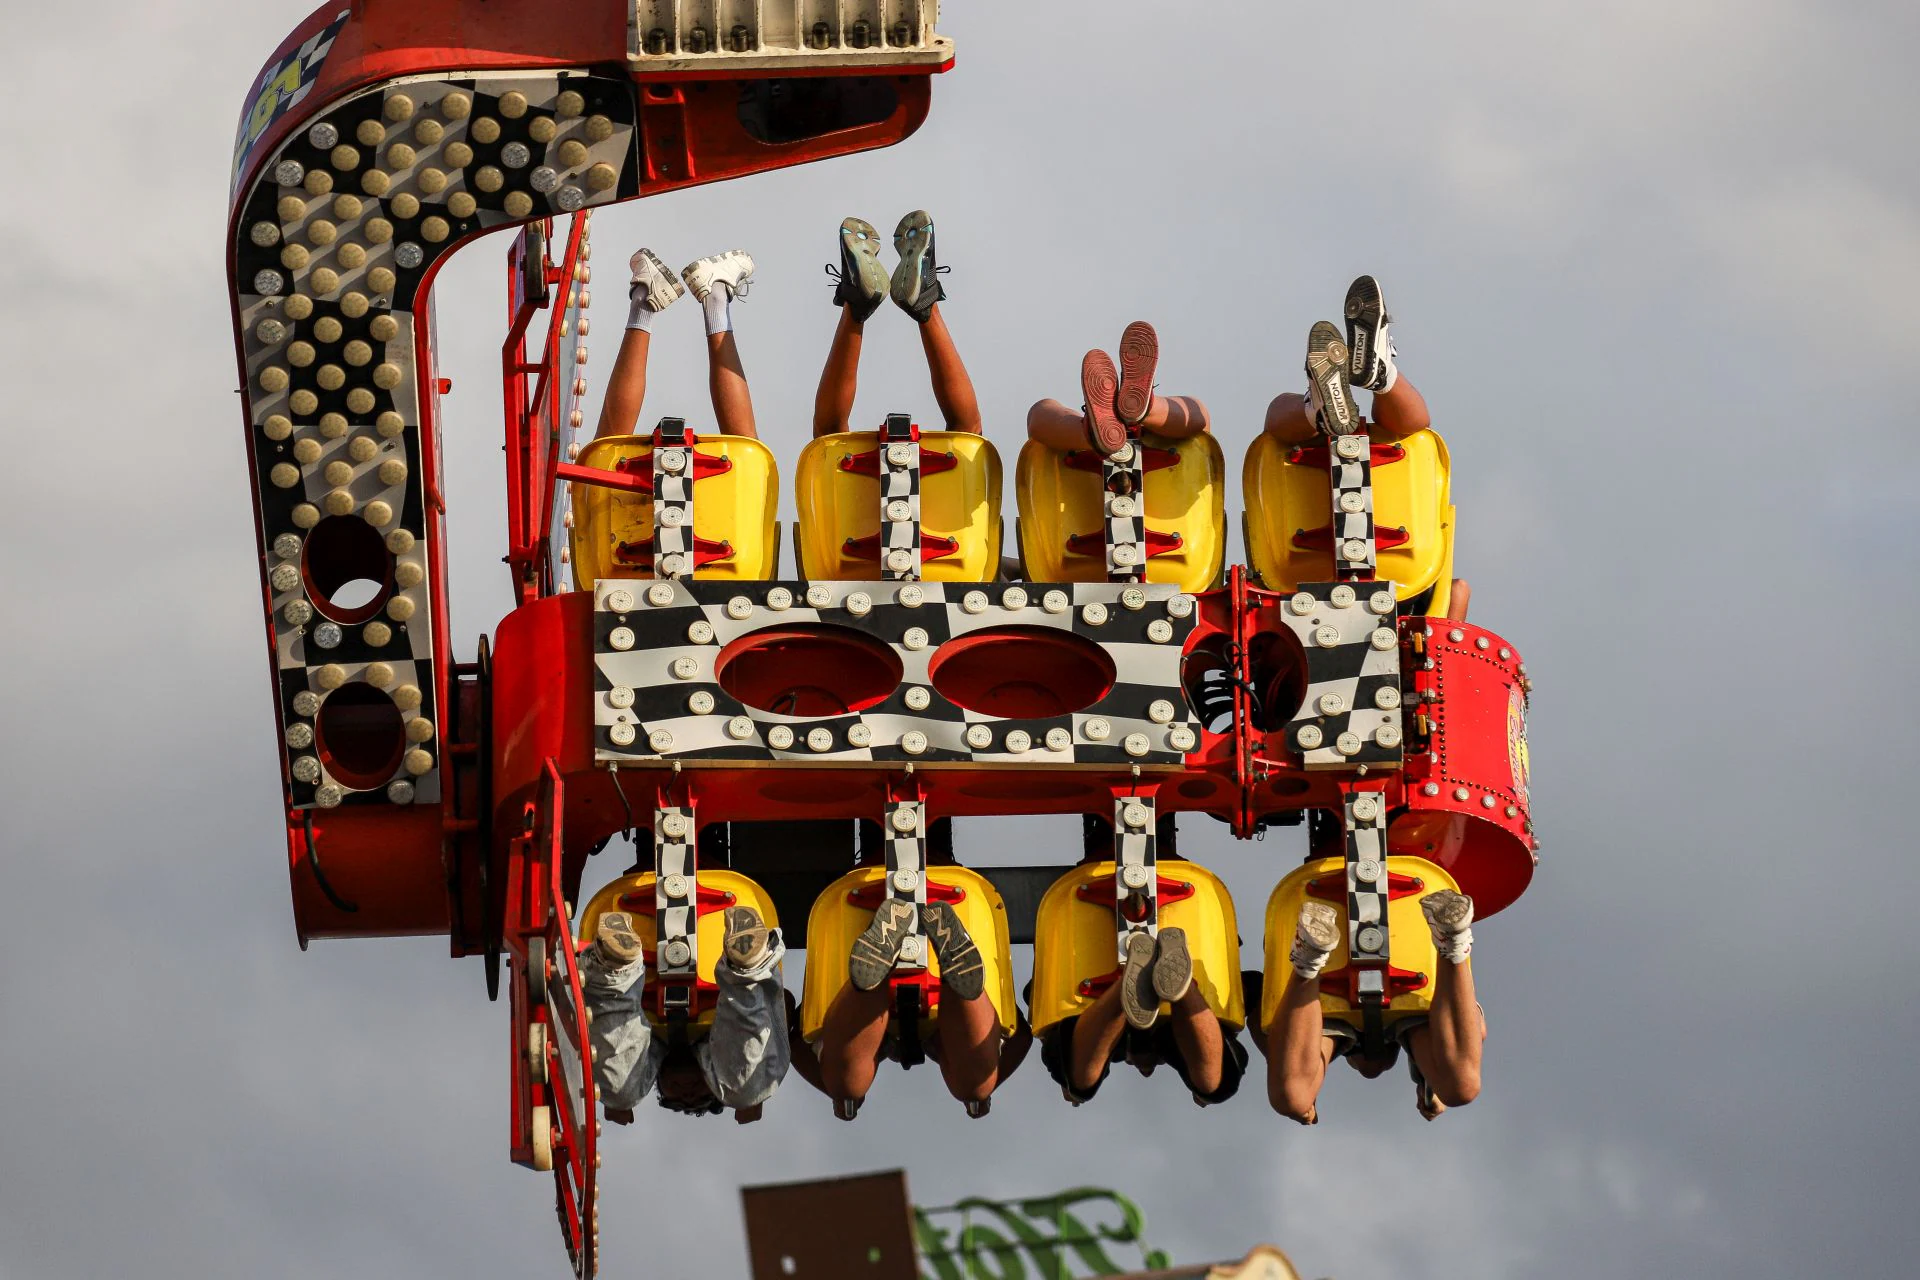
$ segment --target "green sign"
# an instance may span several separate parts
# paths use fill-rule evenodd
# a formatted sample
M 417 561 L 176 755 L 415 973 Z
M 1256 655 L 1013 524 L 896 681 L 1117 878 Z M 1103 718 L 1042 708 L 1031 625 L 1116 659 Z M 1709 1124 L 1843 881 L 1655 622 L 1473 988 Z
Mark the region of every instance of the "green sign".
M 1073 1280 L 1169 1267 L 1167 1254 L 1147 1248 L 1142 1238 L 1145 1217 L 1135 1205 L 1111 1189 L 1078 1188 L 1047 1197 L 1003 1202 L 971 1198 L 940 1208 L 915 1208 L 915 1229 L 925 1280 Z M 1140 1250 L 1140 1263 L 1122 1266 L 1107 1253 L 1110 1245 Z

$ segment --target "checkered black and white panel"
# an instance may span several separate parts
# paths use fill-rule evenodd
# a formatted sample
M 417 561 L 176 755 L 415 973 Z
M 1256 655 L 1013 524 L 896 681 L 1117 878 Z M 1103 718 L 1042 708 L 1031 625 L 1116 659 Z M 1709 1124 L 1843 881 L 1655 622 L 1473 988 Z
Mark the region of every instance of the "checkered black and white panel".
M 428 551 L 426 455 L 420 429 L 431 376 L 416 359 L 431 325 L 421 288 L 447 254 L 469 237 L 495 227 L 617 200 L 638 190 L 631 166 L 635 90 L 624 78 L 544 73 L 437 74 L 372 85 L 328 104 L 266 154 L 240 193 L 232 262 L 261 528 L 282 698 L 283 740 L 292 758 L 295 808 L 439 800 L 441 790 L 430 716 L 446 696 L 432 682 L 435 586 Z M 304 691 L 324 700 L 346 687 L 333 682 L 342 670 L 349 684 L 393 671 L 387 691 L 415 734 L 388 778 L 334 776 L 320 754 L 292 745 L 314 726 L 286 700 Z M 346 560 L 387 585 L 373 616 L 330 600 L 310 569 Z
M 1118 582 L 1136 582 L 1145 577 L 1147 556 L 1142 479 L 1141 447 L 1130 442 L 1116 454 L 1103 458 L 1103 487 L 1105 556 L 1108 580 Z
M 1199 721 L 1181 686 L 1181 654 L 1196 622 L 1196 601 L 1170 584 L 953 584 L 918 582 L 738 582 L 686 578 L 649 583 L 610 578 L 596 583 L 594 723 L 597 761 L 623 763 L 667 759 L 965 763 L 983 765 L 1177 766 L 1197 744 Z M 930 661 L 942 644 L 959 635 L 1007 627 L 1055 629 L 1100 645 L 1115 666 L 1114 684 L 1098 702 L 1071 714 L 1015 721 L 968 710 L 948 701 L 930 682 Z M 756 631 L 818 623 L 855 630 L 890 647 L 902 666 L 901 684 L 878 704 L 841 716 L 793 715 L 746 706 L 720 687 L 715 664 L 723 647 Z
M 921 577 L 921 447 L 910 425 L 898 426 L 891 418 L 883 431 L 886 441 L 880 451 L 880 551 L 881 577 L 890 581 L 913 581 Z
M 680 980 L 683 986 L 698 975 L 696 837 L 691 811 L 683 807 L 657 807 L 654 812 L 654 834 L 657 943 L 656 968 L 662 980 Z
M 1116 940 L 1119 959 L 1125 963 L 1127 935 L 1140 929 L 1157 936 L 1157 832 L 1156 803 L 1153 797 L 1116 797 L 1113 815 L 1115 876 Z M 1129 919 L 1126 908 L 1134 908 Z
M 1333 541 L 1337 577 L 1371 579 L 1376 565 L 1376 532 L 1371 484 L 1370 439 L 1363 432 L 1335 436 L 1330 444 L 1330 470 Z
M 908 926 L 909 939 L 902 947 L 896 968 L 922 969 L 926 962 L 926 949 L 922 940 L 919 908 L 927 902 L 925 808 L 921 801 L 895 801 L 889 805 L 884 821 L 884 851 L 887 897 L 913 904 L 915 910 Z
M 1374 792 L 1348 792 L 1344 800 L 1345 850 L 1348 896 L 1349 950 L 1351 959 L 1358 965 L 1385 965 L 1391 956 L 1387 908 L 1389 901 L 1386 832 L 1386 807 L 1381 794 Z
M 694 451 L 688 443 L 684 420 L 666 419 L 660 424 L 651 456 L 654 485 L 653 519 L 654 527 L 655 575 L 660 578 L 678 578 L 694 571 L 693 538 L 695 474 Z
M 1288 725 L 1287 738 L 1309 769 L 1398 766 L 1403 750 L 1400 657 L 1393 583 L 1379 580 L 1362 583 L 1304 583 L 1288 600 L 1280 613 L 1299 638 L 1307 658 L 1307 695 Z

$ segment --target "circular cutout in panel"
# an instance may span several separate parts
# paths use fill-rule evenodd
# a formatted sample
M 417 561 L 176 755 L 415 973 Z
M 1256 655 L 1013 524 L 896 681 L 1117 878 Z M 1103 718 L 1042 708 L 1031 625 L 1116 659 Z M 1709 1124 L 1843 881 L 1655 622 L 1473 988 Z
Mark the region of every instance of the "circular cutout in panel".
M 360 623 L 376 615 L 392 592 L 394 560 L 380 531 L 358 517 L 335 516 L 322 519 L 305 538 L 303 572 L 310 598 L 318 610 L 329 619 L 342 624 Z
M 902 679 L 902 663 L 889 646 L 861 632 L 830 624 L 768 628 L 740 637 L 724 647 L 715 662 L 715 678 L 726 692 L 752 708 L 792 716 L 836 716 L 864 710 L 890 698 Z
M 401 712 L 385 692 L 365 683 L 351 683 L 332 692 L 321 705 L 315 717 L 315 735 L 319 755 L 329 774 L 338 782 L 362 791 L 384 785 L 399 767 L 406 744 Z
M 1299 713 L 1307 694 L 1307 667 L 1305 651 L 1297 635 L 1290 629 L 1282 627 L 1257 633 L 1248 644 L 1248 655 L 1256 706 L 1253 726 L 1263 732 L 1273 732 L 1285 727 Z
M 1073 633 L 1046 627 L 1008 626 L 972 631 L 943 643 L 929 663 L 929 681 L 946 699 L 970 711 L 1004 718 L 1039 719 L 1081 711 L 1099 701 L 1113 686 L 1116 672 L 1113 660 L 1099 644 Z

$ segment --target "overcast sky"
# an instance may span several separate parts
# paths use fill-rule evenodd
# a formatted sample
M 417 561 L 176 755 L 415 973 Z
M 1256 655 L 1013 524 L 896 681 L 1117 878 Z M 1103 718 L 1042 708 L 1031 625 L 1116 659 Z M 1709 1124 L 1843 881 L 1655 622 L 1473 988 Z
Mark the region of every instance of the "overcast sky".
M 1427 1126 L 1401 1073 L 1371 1084 L 1337 1071 L 1312 1131 L 1279 1121 L 1251 1086 L 1231 1106 L 1197 1111 L 1169 1075 L 1116 1077 L 1093 1107 L 1069 1109 L 1035 1058 L 972 1123 L 929 1071 L 887 1072 L 852 1126 L 795 1077 L 756 1127 L 647 1112 L 605 1144 L 603 1235 L 609 1276 L 745 1274 L 737 1185 L 906 1164 L 921 1203 L 1110 1184 L 1146 1209 L 1152 1241 L 1186 1261 L 1278 1242 L 1311 1274 L 1344 1278 L 1906 1275 L 1916 1246 L 1911 919 L 1919 886 L 1900 776 L 1914 751 L 1920 207 L 1915 155 L 1920 11 L 1908 4 L 1623 0 L 1604 5 L 951 3 L 943 20 L 960 51 L 921 133 L 895 150 L 624 206 L 596 217 L 596 392 L 623 316 L 618 264 L 643 243 L 671 264 L 744 245 L 760 269 L 735 318 L 765 435 L 791 469 L 834 318 L 823 274 L 839 218 L 933 211 L 953 301 L 945 309 L 1009 460 L 1031 399 L 1074 396 L 1078 358 L 1142 316 L 1160 328 L 1162 389 L 1202 395 L 1236 460 L 1274 392 L 1298 387 L 1303 335 L 1362 270 L 1383 278 L 1403 359 L 1453 448 L 1461 571 L 1475 583 L 1475 618 L 1513 640 L 1538 678 L 1531 741 L 1543 865 L 1527 898 L 1477 929 L 1476 973 L 1492 1027 L 1481 1101 Z M 439 939 L 296 945 L 288 901 L 275 749 L 222 256 L 230 140 L 245 87 L 303 4 L 105 3 L 0 10 L 20 116 L 3 143 L 15 196 L 0 208 L 0 356 L 13 444 L 0 484 L 9 619 L 0 668 L 0 1100 L 0 1278 L 562 1274 L 549 1180 L 508 1163 L 506 1011 Z M 455 628 L 463 655 L 507 610 L 497 378 L 504 236 L 469 247 L 441 279 Z M 873 323 L 858 415 L 935 414 L 910 323 L 891 308 Z M 1254 955 L 1261 902 L 1303 848 L 1297 831 L 1238 846 L 1195 822 L 1186 848 L 1228 875 Z M 646 415 L 708 420 L 697 307 L 662 318 Z M 1071 857 L 1065 821 L 962 826 L 961 853 Z M 595 884 L 625 865 L 617 849 L 588 868 Z

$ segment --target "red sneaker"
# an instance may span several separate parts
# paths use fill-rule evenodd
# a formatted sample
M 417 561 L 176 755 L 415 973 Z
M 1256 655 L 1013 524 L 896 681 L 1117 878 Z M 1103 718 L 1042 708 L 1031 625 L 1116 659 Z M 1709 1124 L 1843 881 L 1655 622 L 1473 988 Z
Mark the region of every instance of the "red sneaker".
M 1136 321 L 1126 326 L 1119 344 L 1120 383 L 1115 399 L 1115 410 L 1122 423 L 1136 427 L 1147 415 L 1152 403 L 1154 374 L 1157 362 L 1158 344 L 1156 330 L 1146 321 Z
M 1128 435 L 1126 427 L 1116 415 L 1114 405 L 1119 382 L 1119 377 L 1112 360 L 1104 351 L 1094 350 L 1088 352 L 1083 359 L 1081 379 L 1084 399 L 1084 415 L 1090 439 L 1099 452 L 1109 455 L 1115 454 L 1127 443 Z

